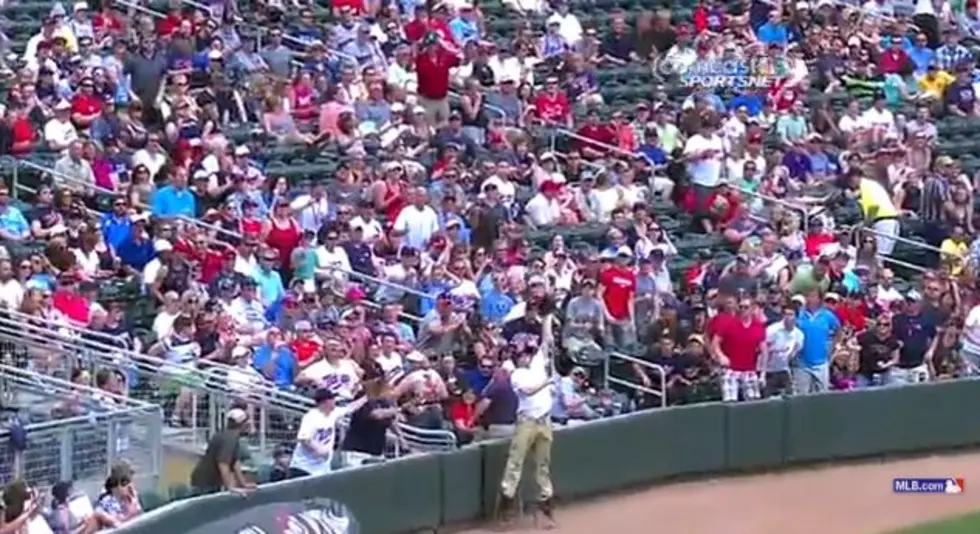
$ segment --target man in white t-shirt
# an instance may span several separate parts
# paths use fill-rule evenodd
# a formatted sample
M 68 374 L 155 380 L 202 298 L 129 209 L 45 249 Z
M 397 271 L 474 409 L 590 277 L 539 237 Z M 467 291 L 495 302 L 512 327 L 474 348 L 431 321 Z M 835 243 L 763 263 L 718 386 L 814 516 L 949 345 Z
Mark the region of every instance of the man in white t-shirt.
M 684 155 L 696 197 L 696 211 L 703 216 L 707 214 L 708 208 L 707 204 L 712 192 L 721 180 L 724 157 L 724 140 L 717 134 L 713 118 L 704 118 L 702 123 L 700 131 L 688 139 L 684 147 Z
M 0 304 L 11 310 L 20 310 L 25 292 L 24 286 L 14 275 L 14 270 L 10 259 L 2 259 L 0 262 Z
M 438 215 L 428 204 L 428 194 L 426 190 L 420 187 L 415 190 L 412 197 L 413 203 L 403 208 L 394 223 L 393 228 L 405 232 L 404 244 L 424 251 L 430 239 L 439 229 Z
M 75 127 L 71 121 L 71 104 L 65 100 L 61 100 L 54 105 L 54 117 L 47 121 L 44 127 L 44 139 L 48 146 L 53 151 L 59 151 L 67 150 L 79 137 Z
M 556 182 L 549 180 L 541 184 L 540 192 L 530 199 L 525 207 L 525 211 L 528 221 L 535 227 L 540 227 L 551 226 L 558 223 L 561 218 L 561 208 L 557 199 L 558 194 L 562 186 Z
M 764 353 L 765 359 L 760 363 L 765 391 L 765 397 L 792 393 L 792 378 L 790 368 L 791 364 L 802 349 L 804 340 L 803 333 L 796 325 L 796 309 L 791 305 L 783 306 L 782 315 L 782 320 L 768 326 L 766 332 L 767 349 Z
M 894 286 L 894 272 L 890 269 L 883 269 L 880 277 L 875 300 L 880 307 L 885 310 L 890 310 L 893 304 L 904 301 L 904 297 Z
M 873 106 L 865 111 L 862 115 L 863 122 L 871 129 L 875 140 L 883 139 L 885 135 L 896 134 L 897 130 L 893 113 L 886 106 L 886 100 L 883 92 L 875 94 Z
M 343 407 L 337 407 L 335 400 L 337 396 L 333 391 L 324 388 L 315 391 L 313 398 L 316 405 L 302 417 L 296 438 L 297 444 L 292 456 L 290 464 L 291 468 L 313 475 L 328 474 L 332 469 L 332 462 L 338 431 L 338 422 L 365 402 L 366 397 Z
M 554 343 L 553 328 L 553 317 L 550 313 L 542 318 L 541 348 L 525 347 L 517 357 L 516 368 L 511 374 L 511 385 L 518 399 L 517 421 L 501 483 L 498 514 L 502 522 L 510 521 L 514 508 L 514 500 L 519 488 L 524 460 L 528 452 L 533 451 L 536 466 L 535 477 L 540 493 L 539 509 L 548 522 L 553 522 L 552 498 L 553 488 L 549 473 L 553 435 L 550 417 L 555 401 L 554 394 L 555 377 L 551 376 L 550 354 Z

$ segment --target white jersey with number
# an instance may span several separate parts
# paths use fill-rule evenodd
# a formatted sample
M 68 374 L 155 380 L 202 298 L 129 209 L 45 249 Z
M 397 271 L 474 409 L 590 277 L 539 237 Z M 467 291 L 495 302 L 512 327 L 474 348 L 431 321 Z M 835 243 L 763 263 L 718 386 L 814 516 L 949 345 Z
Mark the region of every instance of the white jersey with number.
M 330 390 L 335 393 L 340 401 L 348 401 L 353 399 L 360 389 L 360 380 L 356 363 L 349 359 L 345 358 L 332 363 L 325 359 L 317 361 L 306 368 L 302 374 L 316 383 L 318 387 L 322 387 Z
M 329 413 L 325 413 L 318 408 L 313 408 L 303 416 L 296 438 L 297 444 L 292 456 L 290 467 L 302 470 L 313 475 L 329 473 L 331 469 L 331 462 L 337 439 L 337 423 L 345 413 L 341 408 L 336 408 Z M 327 452 L 325 455 L 320 455 L 303 442 L 311 442 Z

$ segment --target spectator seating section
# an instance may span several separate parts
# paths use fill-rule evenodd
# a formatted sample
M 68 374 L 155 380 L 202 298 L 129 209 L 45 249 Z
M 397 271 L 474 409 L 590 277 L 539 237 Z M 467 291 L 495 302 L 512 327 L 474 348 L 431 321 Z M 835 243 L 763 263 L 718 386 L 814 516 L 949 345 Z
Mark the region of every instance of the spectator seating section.
M 688 233 L 690 218 L 671 203 L 653 202 L 649 210 L 670 235 L 679 252 L 679 259 L 672 264 L 672 279 L 679 280 L 698 250 L 712 250 L 715 262 L 726 263 L 733 257 L 719 236 Z M 347 157 L 336 150 L 327 149 L 313 154 L 303 149 L 269 146 L 266 154 L 269 158 L 267 176 L 285 176 L 296 187 L 314 181 L 330 181 L 335 169 Z M 598 71 L 598 81 L 607 111 L 620 110 L 630 113 L 636 102 L 650 96 L 652 85 L 663 83 L 649 66 L 604 66 Z M 967 118 L 945 117 L 936 121 L 940 140 L 936 154 L 946 154 L 960 158 L 964 171 L 971 175 L 980 169 L 980 122 Z M 629 20 L 638 12 L 662 7 L 672 9 L 677 19 L 690 19 L 695 0 L 685 0 L 675 3 L 661 1 L 644 4 L 631 0 L 571 0 L 571 9 L 574 14 L 601 29 L 608 26 L 612 10 L 624 9 Z M 51 9 L 51 2 L 23 2 L 5 6 L 10 25 L 6 30 L 16 50 L 22 50 L 25 42 L 39 30 L 42 17 Z M 149 329 L 156 312 L 155 307 L 140 295 L 139 288 L 131 283 L 102 284 L 99 297 L 125 302 L 138 328 Z M 486 0 L 480 6 L 486 18 L 489 37 L 497 41 L 511 39 L 523 24 L 500 0 Z M 572 249 L 596 250 L 608 227 L 600 224 L 587 224 L 558 230 Z M 190 497 L 190 488 L 180 486 L 161 493 L 146 490 L 140 495 L 145 509 L 153 509 L 173 500 Z M 900 242 L 894 254 L 895 258 L 914 264 L 923 265 L 922 250 Z M 810 102 L 827 98 L 836 112 L 841 111 L 852 97 L 845 93 L 826 94 L 815 92 L 810 95 Z M 18 184 L 24 189 L 35 189 L 42 178 L 41 172 L 21 168 L 17 171 Z M 531 231 L 527 236 L 537 251 L 544 251 L 555 232 Z M 541 130 L 533 133 L 537 148 L 542 151 L 551 148 L 553 131 Z M 251 125 L 226 129 L 225 133 L 236 142 L 244 142 L 248 137 Z M 320 21 L 330 21 L 329 2 L 319 0 L 313 14 Z M 53 164 L 55 155 L 41 151 L 30 156 L 31 160 L 49 167 Z M 851 208 L 835 213 L 839 223 L 855 222 L 857 211 Z M 12 249 L 15 256 L 23 256 L 44 246 L 31 243 Z M 914 221 L 905 221 L 902 226 L 903 236 L 918 239 Z M 684 98 L 683 88 L 667 86 L 668 95 L 675 100 Z M 1 165 L 0 176 L 9 183 L 14 171 L 11 165 Z M 569 140 L 558 137 L 556 147 L 560 153 L 567 150 Z M 246 1 L 239 4 L 245 18 L 253 16 Z M 11 465 L 4 450 L 0 455 L 0 466 Z M 100 212 L 108 211 L 109 199 L 100 199 Z M 544 16 L 534 18 L 534 28 L 543 27 Z M 914 115 L 914 109 L 906 105 L 901 111 L 909 116 Z M 519 197 L 529 198 L 531 190 L 519 192 Z M 260 478 L 267 475 L 267 469 L 260 469 Z M 37 443 L 33 447 L 45 447 L 50 445 Z M 899 269 L 899 275 L 912 275 Z M 0 467 L 0 480 L 5 475 Z

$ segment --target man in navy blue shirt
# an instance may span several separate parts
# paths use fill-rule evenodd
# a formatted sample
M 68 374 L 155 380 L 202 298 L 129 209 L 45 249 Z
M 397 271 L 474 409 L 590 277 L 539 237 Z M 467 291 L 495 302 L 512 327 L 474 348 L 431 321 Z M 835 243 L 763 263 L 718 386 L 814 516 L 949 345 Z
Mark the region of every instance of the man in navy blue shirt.
M 345 249 L 351 269 L 356 272 L 372 276 L 376 276 L 376 271 L 370 246 L 363 240 L 363 225 L 358 225 L 353 227 L 350 233 L 350 240 L 342 247 Z
M 121 242 L 116 250 L 116 253 L 124 267 L 131 269 L 137 274 L 142 273 L 143 268 L 154 258 L 155 254 L 152 242 L 146 231 L 147 215 L 141 215 L 133 216 L 129 236 Z
M 921 306 L 922 296 L 913 289 L 905 296 L 906 306 L 904 312 L 896 315 L 892 322 L 893 332 L 902 345 L 899 354 L 898 364 L 892 368 L 891 380 L 897 384 L 912 384 L 928 380 L 928 369 L 925 359 L 933 340 L 938 332 L 932 314 L 923 314 Z

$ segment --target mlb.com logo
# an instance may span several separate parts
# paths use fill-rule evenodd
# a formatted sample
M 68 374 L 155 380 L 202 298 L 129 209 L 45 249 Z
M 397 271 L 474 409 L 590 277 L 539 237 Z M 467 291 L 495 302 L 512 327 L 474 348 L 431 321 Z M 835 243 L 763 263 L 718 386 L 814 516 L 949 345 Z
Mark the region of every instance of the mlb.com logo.
M 893 480 L 893 492 L 898 493 L 921 493 L 944 494 L 962 494 L 965 490 L 965 479 L 961 477 L 955 477 L 951 478 L 940 478 L 936 479 L 926 478 L 897 478 Z

